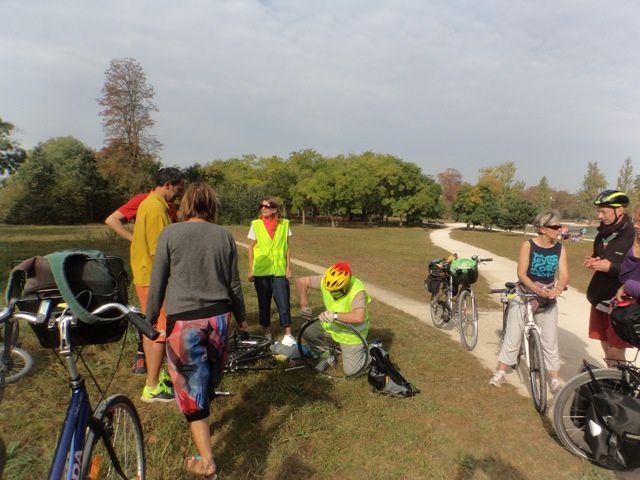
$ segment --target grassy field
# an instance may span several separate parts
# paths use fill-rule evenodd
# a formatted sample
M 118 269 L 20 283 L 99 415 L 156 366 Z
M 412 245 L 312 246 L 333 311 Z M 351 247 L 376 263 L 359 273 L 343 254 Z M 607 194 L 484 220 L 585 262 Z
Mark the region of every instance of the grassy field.
M 517 261 L 520 246 L 526 237 L 521 234 L 496 231 L 456 229 L 452 231 L 451 238 L 489 250 L 498 255 Z M 570 278 L 569 285 L 585 293 L 593 272 L 583 266 L 584 257 L 591 255 L 593 250 L 593 242 L 585 241 L 577 243 L 566 241 L 564 243 L 567 250 Z
M 529 399 L 519 396 L 510 385 L 497 390 L 488 386 L 489 371 L 448 336 L 376 301 L 371 304 L 372 326 L 370 336 L 381 338 L 405 376 L 423 391 L 412 399 L 393 399 L 374 394 L 365 379 L 332 382 L 307 370 L 227 375 L 221 387 L 234 395 L 216 400 L 212 406 L 212 441 L 221 479 L 478 479 L 610 479 L 613 475 L 572 456 L 559 445 L 548 422 L 536 414 Z M 364 229 L 333 229 L 294 225 L 293 256 L 322 265 L 338 260 L 349 260 L 359 277 L 416 299 L 428 299 L 422 286 L 427 259 L 441 255 L 421 229 L 382 228 Z M 68 398 L 67 382 L 64 370 L 51 351 L 41 351 L 33 334 L 24 328 L 23 346 L 35 355 L 35 368 L 25 380 L 8 387 L 0 411 L 0 431 L 10 449 L 5 479 L 45 478 Z M 109 393 L 124 392 L 133 398 L 143 420 L 150 479 L 185 479 L 181 460 L 194 452 L 185 422 L 174 405 L 147 405 L 138 401 L 144 379 L 129 374 L 129 362 L 134 355 L 132 336 L 128 336 L 120 365 L 116 368 L 122 344 L 85 348 L 83 355 L 99 380 L 105 381 L 116 371 Z M 9 261 L 64 248 L 81 246 L 96 248 L 128 258 L 127 243 L 107 234 L 102 226 L 78 227 L 0 227 L 0 280 L 6 280 Z M 256 324 L 256 300 L 252 284 L 243 284 L 253 330 Z M 241 274 L 246 273 L 246 249 L 239 248 Z M 247 227 L 231 228 L 240 240 L 245 238 Z M 294 267 L 294 276 L 309 273 Z M 297 314 L 297 303 L 292 301 L 293 313 Z M 320 310 L 318 295 L 313 304 Z M 99 398 L 95 388 L 91 398 Z

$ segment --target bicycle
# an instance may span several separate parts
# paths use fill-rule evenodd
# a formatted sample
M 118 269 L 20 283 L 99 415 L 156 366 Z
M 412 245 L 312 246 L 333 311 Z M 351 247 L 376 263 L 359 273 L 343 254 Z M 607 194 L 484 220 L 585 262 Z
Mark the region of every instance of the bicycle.
M 595 463 L 598 463 L 585 439 L 585 433 L 587 426 L 587 416 L 591 403 L 591 396 L 599 391 L 593 384 L 592 374 L 599 383 L 599 389 L 613 391 L 636 398 L 640 398 L 640 369 L 631 362 L 624 363 L 620 362 L 615 368 L 594 369 L 578 374 L 567 383 L 556 397 L 555 401 L 553 418 L 555 430 L 560 441 L 565 448 L 575 455 Z M 606 468 L 613 468 L 609 465 L 599 464 Z
M 491 289 L 491 293 L 500 293 L 503 306 L 503 335 L 506 330 L 508 311 L 509 307 L 513 305 L 511 301 L 517 297 L 523 301 L 525 308 L 523 319 L 524 325 L 522 341 L 516 367 L 520 364 L 520 359 L 524 356 L 529 374 L 529 379 L 534 406 L 538 412 L 542 414 L 546 411 L 547 403 L 546 372 L 540 334 L 541 330 L 535 321 L 530 301 L 537 298 L 536 294 L 519 291 L 519 283 L 507 282 L 504 289 Z
M 459 331 L 462 346 L 469 351 L 473 350 L 477 344 L 478 338 L 478 313 L 475 295 L 471 286 L 478 279 L 478 264 L 485 262 L 491 262 L 493 258 L 481 258 L 475 255 L 468 259 L 458 259 L 448 262 L 443 259 L 436 259 L 429 262 L 429 274 L 425 282 L 425 288 L 431 292 L 430 312 L 433 324 L 438 328 L 444 328 L 452 319 L 454 325 Z
M 362 374 L 370 364 L 369 346 L 366 340 L 354 326 L 336 320 L 325 325 L 316 317 L 305 322 L 302 326 L 297 338 L 298 351 L 305 365 L 312 370 L 332 378 L 353 378 Z M 343 363 L 343 348 L 354 350 L 364 349 L 365 356 L 361 365 L 356 365 L 355 370 L 348 366 L 349 370 L 345 372 L 345 367 Z M 341 344 L 334 339 L 330 332 L 340 335 L 349 334 L 358 341 L 354 344 Z
M 285 366 L 278 361 L 277 354 L 271 350 L 271 340 L 263 336 L 251 334 L 247 332 L 236 332 L 229 338 L 227 359 L 225 365 L 225 373 L 232 373 L 242 371 L 263 371 L 279 369 L 287 371 L 303 368 L 304 365 L 293 364 L 289 366 Z M 288 359 L 289 362 L 295 362 L 295 359 Z M 296 351 L 294 347 L 291 347 L 292 351 Z
M 101 401 L 96 408 L 92 409 L 85 383 L 79 372 L 73 355 L 75 330 L 81 321 L 64 305 L 61 311 L 51 310 L 50 314 L 43 317 L 29 312 L 14 311 L 13 307 L 6 308 L 0 315 L 3 320 L 9 318 L 26 321 L 47 337 L 47 344 L 53 333 L 59 338 L 58 353 L 66 367 L 70 381 L 71 397 L 48 476 L 50 480 L 85 478 L 130 478 L 143 479 L 145 475 L 145 463 L 143 433 L 137 410 L 129 398 L 121 394 L 115 394 Z M 97 308 L 90 313 L 97 316 L 114 310 L 123 314 L 119 322 L 131 323 L 151 339 L 157 338 L 158 332 L 142 317 L 130 307 L 112 301 Z M 46 299 L 44 308 L 51 308 L 51 299 Z M 105 465 L 108 460 L 111 465 Z

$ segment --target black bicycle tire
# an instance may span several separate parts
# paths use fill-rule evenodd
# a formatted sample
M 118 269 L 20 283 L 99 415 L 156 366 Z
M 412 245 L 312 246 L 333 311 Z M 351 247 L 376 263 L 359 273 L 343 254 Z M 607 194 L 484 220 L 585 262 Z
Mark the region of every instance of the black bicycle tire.
M 445 287 L 436 294 L 432 295 L 430 306 L 431 319 L 433 324 L 436 328 L 443 328 L 447 323 L 444 318 L 444 308 L 442 302 L 446 302 L 447 296 L 447 288 Z
M 577 456 L 596 463 L 594 458 L 588 446 L 584 440 L 584 434 L 586 409 L 577 408 L 576 395 L 581 399 L 582 393 L 581 388 L 593 380 L 588 372 L 583 372 L 572 378 L 555 397 L 553 417 L 554 427 L 559 440 L 568 451 Z M 630 387 L 624 378 L 624 373 L 616 368 L 593 369 L 592 373 L 599 382 L 601 387 L 628 394 Z
M 535 329 L 530 329 L 527 340 L 529 344 L 529 376 L 532 399 L 537 412 L 541 414 L 545 414 L 547 403 L 546 369 L 545 368 L 543 352 L 539 332 Z
M 11 358 L 12 366 L 10 367 L 8 372 L 4 372 L 4 380 L 5 384 L 15 383 L 29 373 L 33 366 L 33 359 L 27 351 L 17 347 L 13 347 L 11 351 Z M 4 347 L 0 346 L 0 360 L 3 356 L 4 352 Z
M 345 375 L 342 368 L 342 357 L 339 345 L 334 341 L 330 335 L 327 335 L 327 340 L 326 344 L 328 355 L 335 355 L 335 363 L 321 374 L 334 378 L 353 378 L 362 374 L 369 365 L 369 361 L 365 361 L 361 368 L 356 372 L 349 375 Z M 297 338 L 297 344 L 299 353 L 306 366 L 315 371 L 319 360 L 318 358 L 314 358 L 305 348 L 309 348 L 307 339 L 304 338 L 304 333 L 314 324 L 320 321 L 317 317 L 304 323 L 301 328 Z M 369 357 L 369 351 L 367 342 L 353 326 L 339 321 L 333 321 L 336 323 L 347 328 L 350 332 L 358 337 L 364 346 Z M 319 344 L 313 345 L 322 348 Z
M 124 437 L 124 432 L 113 431 L 113 423 L 107 425 L 107 430 L 112 438 L 112 444 L 122 468 L 129 478 L 144 480 L 146 467 L 143 431 L 138 413 L 133 403 L 127 396 L 120 394 L 115 394 L 99 404 L 94 413 L 92 418 L 104 426 L 106 422 L 113 422 L 113 416 L 116 411 L 120 411 L 131 420 L 130 425 L 133 435 L 133 442 L 126 441 L 124 447 L 133 447 L 137 460 L 133 463 L 125 463 L 117 442 L 118 439 Z M 90 426 L 83 451 L 83 458 L 80 478 L 85 479 L 91 470 L 92 465 L 95 465 L 94 460 L 97 445 L 104 447 L 103 458 L 96 460 L 97 464 L 107 461 L 111 467 L 112 463 L 106 448 L 102 443 L 102 439 L 97 428 Z M 107 472 L 107 476 L 100 476 L 96 478 L 115 479 L 121 479 L 114 468 Z M 133 471 L 130 465 L 135 465 Z
M 241 340 L 236 339 L 229 342 L 227 358 L 225 364 L 225 372 L 230 373 L 236 372 L 242 370 L 264 370 L 264 368 L 251 368 L 246 366 L 265 358 L 274 357 L 270 350 L 271 341 L 266 337 L 258 335 L 249 335 Z M 275 365 L 270 369 L 277 369 Z
M 479 332 L 477 306 L 474 298 L 469 289 L 465 289 L 460 292 L 458 299 L 458 307 L 457 311 L 458 317 L 458 322 L 460 333 L 461 343 L 467 351 L 472 351 L 475 347 L 477 345 Z M 471 314 L 472 318 L 470 324 L 467 320 L 463 319 L 463 312 L 467 312 L 467 308 L 463 308 L 467 298 L 471 303 Z M 472 333 L 469 340 L 466 330 L 467 325 L 472 328 Z

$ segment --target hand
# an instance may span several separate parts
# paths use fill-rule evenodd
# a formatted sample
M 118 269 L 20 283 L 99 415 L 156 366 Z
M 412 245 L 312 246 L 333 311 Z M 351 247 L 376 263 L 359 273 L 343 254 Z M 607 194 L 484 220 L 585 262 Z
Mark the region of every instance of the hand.
M 554 299 L 558 297 L 562 295 L 563 290 L 556 286 L 549 290 L 549 297 L 547 298 Z
M 312 319 L 312 310 L 310 307 L 306 306 L 307 307 L 301 307 L 301 316 L 304 321 L 308 321 Z
M 600 258 L 598 257 L 592 257 L 588 256 L 584 258 L 583 264 L 584 266 L 590 269 L 593 269 L 593 264 L 596 260 L 600 260 Z
M 291 271 L 290 267 L 287 267 L 286 270 L 285 276 L 288 280 L 290 278 L 292 274 Z
M 318 317 L 320 321 L 330 323 L 334 321 L 334 312 L 328 310 L 323 312 Z
M 609 272 L 611 266 L 611 262 L 609 260 L 596 258 L 592 263 L 591 268 L 596 271 L 605 273 Z
M 535 292 L 538 297 L 545 298 L 551 298 L 551 290 L 547 288 L 543 287 L 537 287 L 535 291 Z
M 252 270 L 250 270 L 247 277 L 250 282 L 253 282 L 254 280 L 254 275 Z

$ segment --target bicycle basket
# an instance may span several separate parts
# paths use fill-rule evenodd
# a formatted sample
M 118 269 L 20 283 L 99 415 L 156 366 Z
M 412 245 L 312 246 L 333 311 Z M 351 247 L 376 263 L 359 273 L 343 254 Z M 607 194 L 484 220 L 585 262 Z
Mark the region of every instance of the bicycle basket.
M 445 269 L 443 267 L 443 260 L 441 259 L 430 260 L 428 267 L 429 276 L 438 277 L 444 277 L 446 273 Z
M 475 260 L 466 258 L 460 258 L 452 261 L 450 265 L 450 271 L 456 282 L 459 282 L 471 284 L 476 282 L 478 278 L 478 265 Z
M 107 257 L 98 251 L 82 252 L 57 252 L 66 257 L 62 270 L 66 280 L 65 287 L 68 295 L 63 295 L 54 277 L 50 260 L 51 256 L 33 258 L 20 263 L 12 272 L 12 277 L 20 279 L 13 285 L 23 285 L 22 292 L 16 303 L 19 310 L 39 314 L 42 323 L 30 324 L 42 347 L 55 349 L 59 344 L 59 332 L 53 320 L 62 313 L 62 303 L 67 303 L 78 320 L 70 330 L 71 344 L 75 346 L 110 343 L 121 339 L 127 327 L 127 319 L 119 312 L 107 312 L 94 323 L 85 322 L 79 314 L 80 309 L 89 312 L 106 303 L 115 302 L 125 305 L 128 303 L 127 292 L 129 281 L 122 259 L 118 257 Z M 73 295 L 73 301 L 69 302 L 69 294 Z

